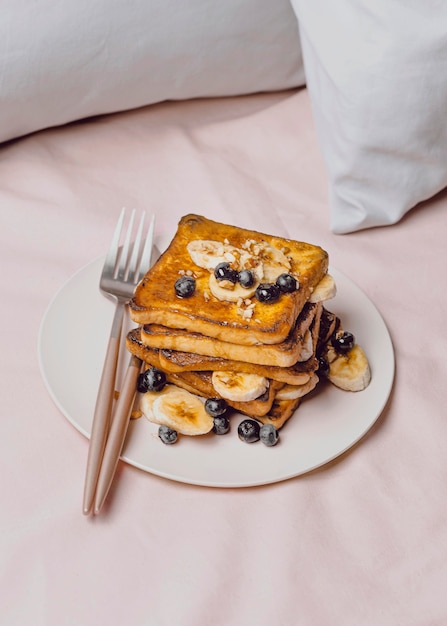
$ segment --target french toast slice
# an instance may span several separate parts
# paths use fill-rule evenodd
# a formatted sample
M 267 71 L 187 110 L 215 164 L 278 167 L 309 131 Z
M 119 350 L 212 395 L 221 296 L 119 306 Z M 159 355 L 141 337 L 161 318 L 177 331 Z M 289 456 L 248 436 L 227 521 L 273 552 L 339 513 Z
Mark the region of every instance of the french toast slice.
M 306 361 L 297 363 L 289 367 L 282 367 L 261 365 L 226 359 L 218 357 L 205 356 L 192 353 L 165 349 L 152 348 L 141 342 L 141 326 L 130 331 L 126 338 L 126 345 L 128 350 L 143 361 L 160 369 L 167 373 L 179 373 L 191 371 L 229 371 L 251 373 L 287 384 L 296 385 L 304 384 L 309 380 L 311 375 L 318 367 L 317 359 L 313 356 Z
M 283 367 L 253 364 L 240 361 L 230 360 L 214 357 L 209 357 L 182 352 L 178 352 L 171 350 L 161 350 L 159 356 L 161 368 L 167 371 L 175 372 L 194 371 L 230 371 L 252 373 L 285 383 L 292 384 L 303 384 L 309 380 L 311 373 L 316 369 L 317 365 L 315 357 L 289 367 Z
M 283 367 L 289 367 L 300 361 L 306 361 L 312 356 L 314 343 L 310 330 L 311 325 L 321 305 L 307 303 L 286 340 L 277 344 L 271 344 L 239 345 L 195 332 L 169 328 L 161 325 L 144 325 L 141 330 L 141 342 L 150 347 L 174 350 L 256 364 Z
M 299 315 L 318 283 L 326 275 L 328 267 L 328 255 L 321 247 L 216 222 L 198 215 L 190 214 L 183 217 L 169 246 L 137 286 L 129 307 L 132 320 L 140 325 L 161 325 L 169 328 L 184 330 L 238 345 L 277 344 L 284 342 L 292 330 Z M 289 273 L 298 279 L 299 289 L 289 293 L 282 293 L 275 302 L 259 302 L 253 296 L 239 298 L 235 301 L 222 300 L 212 288 L 213 269 L 223 257 L 245 269 L 253 267 L 258 281 L 270 283 L 275 281 L 275 273 Z M 195 280 L 195 291 L 188 297 L 177 297 L 174 286 L 178 278 L 189 273 Z

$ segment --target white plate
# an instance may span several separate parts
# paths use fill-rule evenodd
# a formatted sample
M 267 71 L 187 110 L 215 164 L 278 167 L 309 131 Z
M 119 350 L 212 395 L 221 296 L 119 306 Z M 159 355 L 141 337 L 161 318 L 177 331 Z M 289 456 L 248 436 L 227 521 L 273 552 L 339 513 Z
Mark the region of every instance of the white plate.
M 367 389 L 358 393 L 344 392 L 330 385 L 302 403 L 295 416 L 287 422 L 280 434 L 280 442 L 271 449 L 259 442 L 250 445 L 240 441 L 237 435 L 238 416 L 232 417 L 232 430 L 225 436 L 182 437 L 174 446 L 166 446 L 158 439 L 156 427 L 143 418 L 131 422 L 121 459 L 150 473 L 185 483 L 216 487 L 245 487 L 277 482 L 303 474 L 326 463 L 341 454 L 361 439 L 381 414 L 392 388 L 394 373 L 394 354 L 390 337 L 382 317 L 367 296 L 343 274 L 331 267 L 339 292 L 328 308 L 341 317 L 344 329 L 352 331 L 367 353 L 371 365 L 372 381 Z M 88 437 L 114 308 L 114 304 L 99 293 L 98 284 L 103 262 L 100 258 L 81 269 L 57 293 L 48 307 L 41 326 L 39 340 L 39 359 L 42 375 L 53 400 L 64 415 L 81 433 Z M 124 348 L 122 362 L 129 362 Z

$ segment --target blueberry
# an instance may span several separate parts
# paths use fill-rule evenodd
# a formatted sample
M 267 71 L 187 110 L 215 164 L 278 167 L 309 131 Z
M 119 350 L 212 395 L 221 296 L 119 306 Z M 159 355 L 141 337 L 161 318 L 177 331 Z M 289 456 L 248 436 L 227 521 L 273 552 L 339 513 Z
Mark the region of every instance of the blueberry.
M 277 444 L 279 437 L 278 431 L 273 424 L 268 423 L 261 426 L 260 431 L 260 439 L 266 446 L 271 447 Z
M 298 282 L 295 277 L 288 273 L 284 273 L 279 275 L 276 280 L 276 284 L 282 292 L 286 293 L 290 293 L 296 291 L 299 287 Z
M 318 359 L 318 365 L 317 374 L 324 377 L 328 376 L 329 372 L 329 364 L 327 360 L 324 356 L 320 356 Z
M 280 293 L 280 288 L 276 284 L 270 283 L 261 283 L 257 288 L 255 294 L 257 298 L 260 302 L 269 303 L 274 302 L 279 299 Z
M 245 288 L 249 288 L 253 286 L 255 281 L 255 279 L 254 275 L 252 271 L 247 269 L 246 269 L 239 271 L 238 277 L 238 281 L 241 286 Z
M 238 279 L 238 272 L 232 268 L 228 262 L 222 262 L 217 265 L 214 270 L 214 275 L 217 281 L 227 280 L 233 283 L 236 283 Z
M 245 419 L 239 424 L 238 429 L 238 435 L 241 440 L 248 443 L 259 441 L 260 437 L 260 425 L 257 421 L 250 419 Z
M 161 391 L 166 383 L 166 376 L 164 372 L 154 367 L 150 367 L 138 376 L 137 383 L 137 390 L 141 393 L 145 393 L 148 391 Z
M 217 416 L 213 418 L 214 424 L 212 429 L 215 434 L 219 435 L 223 435 L 228 433 L 230 429 L 230 421 L 226 416 L 222 415 L 223 416 Z
M 217 417 L 221 416 L 225 414 L 228 408 L 226 401 L 222 398 L 208 398 L 205 403 L 205 409 L 208 414 L 212 417 Z
M 160 425 L 158 431 L 158 435 L 162 442 L 168 445 L 174 444 L 178 438 L 178 432 L 164 425 Z
M 355 338 L 353 334 L 349 332 L 345 331 L 338 331 L 332 336 L 331 341 L 332 345 L 336 351 L 342 354 L 345 354 L 351 350 L 354 346 L 355 342 Z
M 196 283 L 195 279 L 191 276 L 184 275 L 178 278 L 175 283 L 174 287 L 176 295 L 181 298 L 187 298 L 193 295 L 194 291 L 195 291 Z

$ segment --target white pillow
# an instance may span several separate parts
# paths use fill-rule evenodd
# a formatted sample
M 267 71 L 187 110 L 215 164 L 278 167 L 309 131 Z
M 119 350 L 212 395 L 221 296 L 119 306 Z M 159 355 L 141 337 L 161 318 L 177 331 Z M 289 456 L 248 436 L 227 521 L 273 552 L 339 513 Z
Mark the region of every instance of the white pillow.
M 292 0 L 299 22 L 307 84 L 311 100 L 318 137 L 329 175 L 329 198 L 331 210 L 331 229 L 338 234 L 370 227 L 396 223 L 410 209 L 447 186 L 447 2 L 436 0 L 393 2 L 389 0 Z
M 213 0 L 148 0 L 144 2 L 133 0 L 3 0 L 1 4 L 0 35 L 0 142 L 33 131 L 90 116 L 133 108 L 165 100 L 215 96 L 224 96 L 285 89 L 305 84 L 296 19 L 289 0 L 226 0 L 220 3 Z

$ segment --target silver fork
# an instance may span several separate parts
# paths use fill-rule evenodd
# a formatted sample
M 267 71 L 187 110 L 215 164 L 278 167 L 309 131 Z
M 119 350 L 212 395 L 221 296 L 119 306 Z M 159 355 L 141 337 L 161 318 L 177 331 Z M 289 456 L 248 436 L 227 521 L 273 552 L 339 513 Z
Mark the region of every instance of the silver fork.
M 91 511 L 110 424 L 118 359 L 122 330 L 125 306 L 132 296 L 136 285 L 142 278 L 150 265 L 154 225 L 154 217 L 150 220 L 146 235 L 144 236 L 146 216 L 145 212 L 142 213 L 134 241 L 132 241 L 136 210 L 132 210 L 122 245 L 120 245 L 125 217 L 125 209 L 122 209 L 104 264 L 100 280 L 100 291 L 106 296 L 114 299 L 116 305 L 94 412 L 87 463 L 84 488 L 83 513 L 87 515 Z

